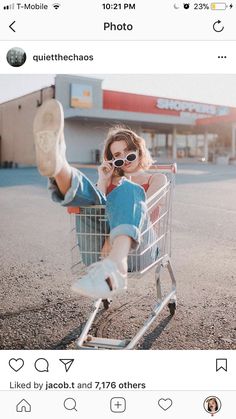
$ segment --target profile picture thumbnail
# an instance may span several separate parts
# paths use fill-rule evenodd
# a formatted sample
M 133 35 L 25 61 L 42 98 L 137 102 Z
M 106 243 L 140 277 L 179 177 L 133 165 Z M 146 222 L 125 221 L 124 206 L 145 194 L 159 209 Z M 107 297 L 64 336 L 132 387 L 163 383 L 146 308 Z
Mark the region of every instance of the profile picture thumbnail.
M 22 66 L 25 62 L 27 57 L 26 54 L 26 53 L 23 49 L 18 47 L 14 47 L 9 50 L 6 57 L 9 64 L 14 67 L 18 67 Z
M 221 403 L 220 399 L 214 396 L 211 396 L 206 399 L 205 398 L 204 404 L 204 408 L 206 412 L 211 414 L 211 416 L 212 416 L 217 413 L 218 413 L 221 408 Z

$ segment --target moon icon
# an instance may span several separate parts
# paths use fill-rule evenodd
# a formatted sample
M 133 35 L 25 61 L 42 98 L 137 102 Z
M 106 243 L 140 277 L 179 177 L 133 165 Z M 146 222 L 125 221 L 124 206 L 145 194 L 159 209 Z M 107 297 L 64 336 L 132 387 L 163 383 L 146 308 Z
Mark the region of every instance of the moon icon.
M 175 4 L 174 3 L 174 8 L 177 9 L 179 9 L 179 7 Z

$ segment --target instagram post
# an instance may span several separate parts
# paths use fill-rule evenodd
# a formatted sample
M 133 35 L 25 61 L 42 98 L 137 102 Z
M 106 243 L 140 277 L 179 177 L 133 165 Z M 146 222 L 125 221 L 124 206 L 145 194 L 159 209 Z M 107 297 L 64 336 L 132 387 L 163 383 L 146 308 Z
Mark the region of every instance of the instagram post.
M 235 75 L 229 74 L 4 74 L 0 76 L 0 350 L 37 350 L 114 349 L 150 350 L 236 350 L 235 314 L 236 310 L 235 259 L 236 203 L 236 112 Z M 216 414 L 221 407 L 215 396 L 204 401 L 204 409 Z M 22 52 L 21 61 L 27 59 Z

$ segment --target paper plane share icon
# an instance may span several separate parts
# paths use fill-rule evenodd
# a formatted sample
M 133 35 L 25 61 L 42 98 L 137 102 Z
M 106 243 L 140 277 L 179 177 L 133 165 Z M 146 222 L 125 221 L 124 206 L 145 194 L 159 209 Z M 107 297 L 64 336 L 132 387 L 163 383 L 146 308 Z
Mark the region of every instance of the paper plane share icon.
M 60 359 L 60 360 L 63 364 L 65 367 L 66 372 L 68 372 L 74 361 L 74 359 Z

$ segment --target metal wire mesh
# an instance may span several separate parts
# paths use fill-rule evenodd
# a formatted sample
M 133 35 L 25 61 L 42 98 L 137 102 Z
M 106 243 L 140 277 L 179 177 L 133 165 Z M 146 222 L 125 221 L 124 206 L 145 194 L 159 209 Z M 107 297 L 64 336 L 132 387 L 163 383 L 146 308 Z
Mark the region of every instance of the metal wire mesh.
M 138 249 L 130 252 L 128 258 L 128 267 L 129 275 L 134 274 L 138 276 L 142 275 L 155 265 L 161 262 L 164 256 L 171 254 L 171 227 L 172 205 L 172 196 L 174 184 L 174 173 L 172 171 L 166 173 L 167 179 L 167 183 L 146 201 L 147 205 L 147 215 L 141 228 L 141 241 Z M 88 266 L 104 258 L 107 254 L 104 245 L 109 244 L 109 224 L 106 215 L 106 206 L 96 205 L 94 206 L 80 207 L 76 214 L 71 214 L 72 259 L 72 274 L 77 279 L 85 272 Z M 160 172 L 160 170 L 150 170 L 150 173 Z

